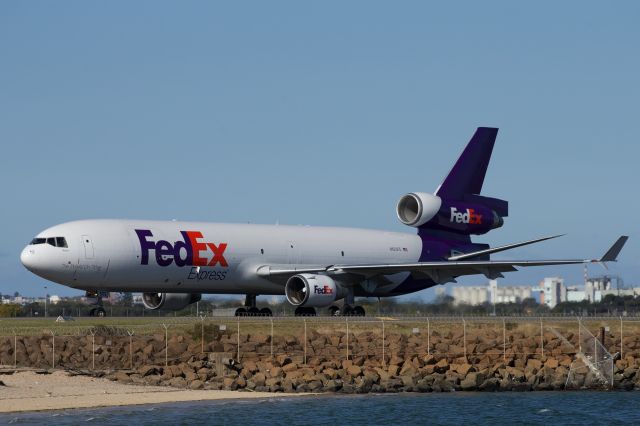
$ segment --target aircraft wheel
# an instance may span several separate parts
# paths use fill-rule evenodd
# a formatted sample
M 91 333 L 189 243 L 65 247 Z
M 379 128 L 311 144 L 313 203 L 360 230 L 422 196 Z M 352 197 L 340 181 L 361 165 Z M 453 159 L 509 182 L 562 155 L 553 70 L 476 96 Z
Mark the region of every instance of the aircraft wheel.
M 353 306 L 352 315 L 355 316 L 359 316 L 364 317 L 365 315 L 365 311 L 363 307 L 361 306 L 355 306 L 354 308 Z
M 340 309 L 338 306 L 332 305 L 333 306 L 329 307 L 329 312 L 330 316 L 340 316 Z
M 247 316 L 247 309 L 242 307 L 241 308 L 237 308 L 235 312 L 235 316 L 238 317 L 243 316 Z
M 349 305 L 344 305 L 341 311 L 341 314 L 344 316 L 352 316 L 353 314 L 353 307 L 352 307 Z
M 296 316 L 316 316 L 316 313 L 315 308 L 311 307 L 297 307 L 294 314 Z
M 95 316 L 100 317 L 106 317 L 106 312 L 104 308 L 100 307 L 95 309 Z
M 265 308 L 260 309 L 259 314 L 259 315 L 267 317 L 269 317 L 273 316 L 272 312 L 270 308 L 265 307 Z
M 251 307 L 247 309 L 247 315 L 250 316 L 257 316 L 260 314 L 260 310 L 256 307 Z
M 89 312 L 89 316 L 91 316 L 92 317 L 96 315 L 96 308 L 92 308 Z

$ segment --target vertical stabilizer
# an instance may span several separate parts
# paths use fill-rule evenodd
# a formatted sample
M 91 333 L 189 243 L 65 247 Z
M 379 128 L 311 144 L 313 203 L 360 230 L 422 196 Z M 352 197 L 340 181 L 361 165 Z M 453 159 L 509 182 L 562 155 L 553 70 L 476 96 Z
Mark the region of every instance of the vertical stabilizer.
M 434 194 L 444 199 L 457 200 L 465 199 L 465 195 L 480 194 L 485 176 L 489 163 L 498 130 L 497 128 L 479 127 L 451 170 Z

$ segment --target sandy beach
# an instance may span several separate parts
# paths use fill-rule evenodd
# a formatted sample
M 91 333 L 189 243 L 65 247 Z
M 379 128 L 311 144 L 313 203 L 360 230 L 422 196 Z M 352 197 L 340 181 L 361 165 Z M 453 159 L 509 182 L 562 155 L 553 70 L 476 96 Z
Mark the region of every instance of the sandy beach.
M 62 371 L 56 371 L 51 374 L 38 374 L 31 371 L 8 374 L 0 374 L 0 380 L 5 384 L 0 386 L 0 413 L 97 407 L 190 401 L 257 398 L 276 398 L 296 395 L 291 394 L 260 392 L 244 392 L 217 390 L 188 390 L 157 386 L 146 386 L 119 384 L 106 379 L 83 376 L 70 376 Z

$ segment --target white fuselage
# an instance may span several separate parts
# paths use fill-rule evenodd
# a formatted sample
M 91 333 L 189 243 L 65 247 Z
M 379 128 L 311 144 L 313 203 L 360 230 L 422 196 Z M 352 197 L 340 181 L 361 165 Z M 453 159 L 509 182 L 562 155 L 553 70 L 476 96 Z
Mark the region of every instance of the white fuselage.
M 423 243 L 417 235 L 382 231 L 346 228 L 166 221 L 119 220 L 83 220 L 54 226 L 43 231 L 22 252 L 21 260 L 28 269 L 46 279 L 82 290 L 231 294 L 266 294 L 283 295 L 285 282 L 264 278 L 257 273 L 259 268 L 266 265 L 308 266 L 351 264 L 404 263 L 419 261 Z M 407 272 L 384 277 L 389 281 L 383 291 L 391 291 L 407 277 Z M 64 236 L 66 246 L 55 246 L 41 240 Z

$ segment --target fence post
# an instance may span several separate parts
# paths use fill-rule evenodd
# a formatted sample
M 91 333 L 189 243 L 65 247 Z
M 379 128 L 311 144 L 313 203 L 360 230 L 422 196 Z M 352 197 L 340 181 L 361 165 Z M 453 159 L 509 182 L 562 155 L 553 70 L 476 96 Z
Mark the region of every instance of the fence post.
M 621 315 L 620 317 L 620 357 L 622 360 L 623 356 L 623 320 Z
M 540 330 L 541 348 L 541 354 L 543 358 L 544 356 L 544 345 L 543 326 L 543 321 L 541 316 L 540 318 Z
M 128 336 L 129 334 L 130 352 L 130 369 L 133 369 L 133 354 L 132 337 L 134 333 L 134 331 L 127 330 Z
M 201 353 L 204 353 L 204 320 L 206 315 L 200 315 L 201 323 Z
M 273 318 L 270 318 L 270 331 L 271 335 L 270 342 L 270 351 L 271 357 L 273 360 L 273 349 L 274 331 Z
M 239 363 L 240 359 L 240 320 L 238 316 L 237 321 L 237 360 Z
M 502 319 L 503 325 L 503 359 L 505 363 L 506 361 L 506 323 L 504 318 Z
M 169 366 L 168 365 L 168 325 L 167 325 L 163 323 L 162 326 L 164 327 L 165 331 L 165 367 Z
M 427 354 L 430 355 L 430 321 L 428 317 L 427 318 Z
M 95 370 L 95 329 L 91 329 L 90 334 L 91 332 L 92 338 L 92 370 Z
M 581 344 L 582 343 L 581 338 L 581 319 L 582 318 L 578 317 L 578 336 L 579 352 L 582 353 L 582 349 Z
M 55 333 L 52 329 L 50 332 L 52 336 L 52 368 L 55 369 Z
M 307 325 L 306 318 L 303 320 L 304 322 L 304 362 L 303 362 L 306 367 L 307 361 Z
M 465 361 L 467 357 L 466 344 L 466 321 L 463 317 L 462 319 L 463 323 L 463 345 L 464 355 Z
M 349 326 L 348 317 L 345 317 L 346 325 L 346 358 L 348 361 L 349 357 Z
M 17 368 L 17 333 L 15 329 L 13 330 L 14 334 L 14 369 Z
M 386 365 L 385 354 L 385 323 L 383 318 L 382 323 L 382 365 L 384 366 Z

